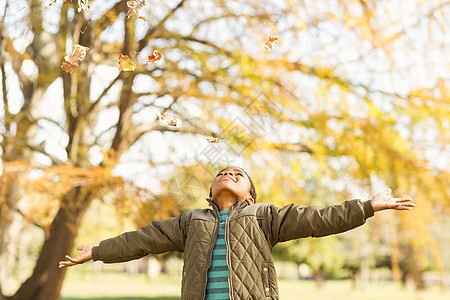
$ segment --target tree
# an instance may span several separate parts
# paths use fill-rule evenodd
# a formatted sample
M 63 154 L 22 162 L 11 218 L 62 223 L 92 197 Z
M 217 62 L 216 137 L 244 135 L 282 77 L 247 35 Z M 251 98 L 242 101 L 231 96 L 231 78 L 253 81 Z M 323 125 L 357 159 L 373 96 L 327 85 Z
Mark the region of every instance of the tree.
M 329 1 L 328 5 L 302 3 L 255 3 L 251 1 L 211 1 L 206 4 L 183 0 L 174 2 L 152 1 L 140 13 L 146 15 L 146 22 L 136 17 L 126 18 L 126 1 L 92 1 L 91 10 L 77 12 L 77 3 L 57 1 L 48 10 L 40 0 L 5 1 L 1 26 L 1 55 L 3 134 L 1 142 L 3 166 L 20 161 L 28 163 L 31 170 L 40 170 L 43 177 L 57 170 L 62 171 L 52 179 L 64 187 L 58 176 L 75 173 L 76 185 L 57 194 L 58 204 L 31 277 L 23 283 L 11 299 L 57 299 L 66 270 L 56 270 L 57 262 L 70 251 L 84 213 L 94 198 L 110 194 L 120 195 L 121 191 L 112 189 L 118 179 L 110 174 L 135 146 L 153 142 L 159 134 L 168 139 L 190 137 L 192 141 L 212 136 L 223 138 L 235 156 L 248 160 L 248 166 L 266 164 L 269 172 L 254 177 L 259 182 L 273 178 L 269 190 L 263 193 L 278 203 L 302 193 L 300 180 L 309 181 L 313 178 L 324 184 L 339 184 L 351 182 L 369 189 L 377 179 L 386 183 L 402 194 L 411 192 L 419 205 L 431 196 L 435 205 L 447 212 L 448 171 L 429 157 L 424 157 L 426 149 L 416 147 L 424 141 L 418 133 L 430 130 L 434 137 L 428 141 L 433 146 L 448 145 L 448 86 L 429 56 L 426 68 L 434 73 L 425 86 L 407 82 L 404 89 L 389 88 L 382 79 L 385 74 L 373 67 L 374 60 L 398 77 L 405 74 L 400 63 L 406 48 L 413 57 L 425 49 L 424 39 L 409 36 L 427 26 L 445 33 L 447 2 L 431 1 L 420 5 L 413 18 L 399 17 L 398 24 L 385 13 L 390 1 Z M 7 228 L 7 221 L 2 217 L 17 209 L 17 204 L 24 196 L 26 188 L 3 168 L 1 193 L 2 236 Z M 72 51 L 71 43 L 89 47 L 86 57 L 71 75 L 60 68 L 66 54 Z M 444 54 L 448 42 L 434 33 L 426 44 L 435 53 Z M 137 65 L 133 72 L 119 72 L 116 68 L 119 54 L 129 56 Z M 166 212 L 173 213 L 177 210 L 166 196 L 151 194 L 147 203 L 160 203 Z M 268 35 L 281 34 L 278 52 L 266 53 L 263 47 Z M 182 126 L 168 127 L 158 122 L 158 111 L 175 115 Z M 51 138 L 41 139 L 44 131 L 64 137 L 63 147 L 50 147 Z M 148 65 L 146 57 L 156 48 L 163 53 L 164 61 Z M 170 159 L 168 166 L 185 165 L 191 171 L 197 163 Z M 171 158 L 183 153 L 184 148 L 169 149 Z M 154 171 L 161 162 L 151 157 L 149 162 Z M 409 60 L 404 63 L 415 70 L 421 69 Z M 413 230 L 420 230 L 422 225 L 415 223 Z M 244 115 L 238 120 L 236 111 Z

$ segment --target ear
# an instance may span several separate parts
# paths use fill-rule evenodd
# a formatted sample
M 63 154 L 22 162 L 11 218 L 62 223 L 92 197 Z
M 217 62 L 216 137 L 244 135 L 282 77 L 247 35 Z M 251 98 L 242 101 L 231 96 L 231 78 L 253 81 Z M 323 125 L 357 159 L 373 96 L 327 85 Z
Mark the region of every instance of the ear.
M 254 199 L 251 197 L 249 197 L 244 200 L 250 205 L 254 204 Z

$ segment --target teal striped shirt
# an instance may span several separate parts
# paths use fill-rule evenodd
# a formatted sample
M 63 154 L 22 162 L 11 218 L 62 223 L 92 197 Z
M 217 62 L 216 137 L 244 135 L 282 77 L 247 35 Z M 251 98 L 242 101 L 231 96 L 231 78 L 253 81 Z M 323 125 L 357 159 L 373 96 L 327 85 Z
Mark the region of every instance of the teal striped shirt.
M 226 218 L 230 212 L 230 210 L 223 210 L 219 212 L 220 216 L 220 220 L 216 243 L 213 249 L 212 254 L 212 258 L 210 267 L 207 274 L 208 280 L 207 279 L 206 294 L 205 299 L 208 300 L 229 300 L 229 293 L 228 276 L 229 272 L 226 260 L 226 255 L 227 251 L 225 241 L 225 222 Z

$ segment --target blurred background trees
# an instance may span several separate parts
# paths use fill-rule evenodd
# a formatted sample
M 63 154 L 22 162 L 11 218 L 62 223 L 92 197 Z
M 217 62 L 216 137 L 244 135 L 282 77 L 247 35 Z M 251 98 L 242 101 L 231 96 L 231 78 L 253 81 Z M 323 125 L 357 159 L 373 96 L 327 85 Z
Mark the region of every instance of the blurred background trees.
M 292 202 L 308 205 L 330 205 L 351 198 L 366 198 L 390 186 L 396 196 L 410 195 L 419 207 L 412 213 L 380 213 L 364 227 L 346 234 L 319 240 L 301 240 L 275 249 L 275 255 L 310 265 L 319 280 L 334 268 L 349 265 L 364 279 L 368 269 L 383 260 L 392 270 L 394 279 L 400 281 L 410 275 L 418 288 L 423 288 L 423 271 L 431 269 L 443 273 L 449 268 L 448 237 L 449 187 L 449 77 L 448 1 L 357 1 L 353 0 L 303 1 L 149 1 L 138 15 L 128 19 L 126 1 L 90 0 L 90 10 L 77 12 L 78 2 L 58 1 L 45 8 L 51 1 L 0 1 L 1 134 L 0 229 L 0 297 L 16 299 L 57 299 L 66 271 L 57 269 L 57 262 L 71 251 L 85 213 L 95 199 L 115 208 L 120 216 L 138 226 L 196 207 L 204 207 L 211 180 L 222 165 L 232 164 L 244 167 L 255 181 L 260 201 L 282 205 Z M 60 68 L 65 55 L 71 53 L 73 43 L 89 47 L 86 57 L 71 75 Z M 133 72 L 118 71 L 119 54 L 128 55 L 138 65 Z M 158 112 L 173 114 L 179 121 L 178 127 L 167 127 L 158 121 Z M 264 42 L 272 35 L 280 36 L 280 41 L 270 53 L 264 49 Z M 147 64 L 147 58 L 157 48 L 164 55 L 160 62 Z M 222 144 L 208 144 L 206 137 L 221 137 Z

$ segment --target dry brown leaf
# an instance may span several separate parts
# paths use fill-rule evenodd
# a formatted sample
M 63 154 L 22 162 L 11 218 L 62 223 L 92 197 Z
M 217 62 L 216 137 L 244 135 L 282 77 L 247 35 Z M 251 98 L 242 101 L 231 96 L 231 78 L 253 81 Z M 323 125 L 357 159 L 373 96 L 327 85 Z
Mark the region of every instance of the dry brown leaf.
M 208 143 L 220 143 L 221 141 L 220 139 L 216 137 L 211 137 L 213 138 L 207 138 Z
M 154 50 L 152 54 L 149 56 L 148 57 L 148 63 L 153 63 L 151 62 L 159 61 L 162 57 L 162 55 L 160 51 L 158 50 Z
M 75 71 L 78 67 L 78 65 L 77 64 L 73 64 L 69 62 L 65 61 L 63 62 L 62 63 L 61 68 L 67 73 L 68 73 L 72 74 L 74 70 Z
M 158 116 L 161 121 L 168 126 L 176 126 L 177 124 L 177 122 L 176 118 L 169 114 L 165 114 L 161 112 L 159 112 Z
M 73 64 L 77 64 L 84 59 L 89 48 L 78 44 L 74 44 L 72 54 L 65 56 L 64 60 L 65 59 L 68 62 Z
M 128 71 L 133 71 L 135 70 L 136 64 L 132 62 L 128 55 L 124 55 L 120 54 L 119 59 L 119 70 Z
M 265 46 L 266 50 L 271 51 L 274 45 L 278 43 L 279 37 L 277 36 L 271 36 L 267 39 L 269 40 L 265 43 Z
M 138 14 L 140 9 L 142 9 L 146 4 L 145 0 L 138 0 L 134 1 L 127 1 L 126 3 L 129 8 L 129 9 L 126 16 L 127 18 L 131 18 L 133 16 Z
M 47 9 L 59 0 L 51 0 L 51 2 L 44 8 Z M 66 2 L 66 0 L 63 1 Z
M 78 0 L 78 12 L 84 11 L 88 11 L 90 8 L 89 0 Z
M 86 55 L 86 54 L 89 49 L 88 47 L 82 46 L 78 44 L 74 44 L 73 46 L 73 50 L 71 54 L 64 57 L 65 61 L 65 62 L 62 63 L 61 68 L 66 72 L 72 74 L 72 72 L 78 68 L 78 63 L 82 61 Z

